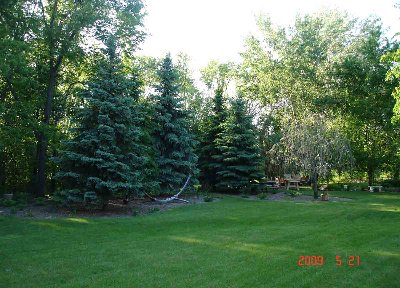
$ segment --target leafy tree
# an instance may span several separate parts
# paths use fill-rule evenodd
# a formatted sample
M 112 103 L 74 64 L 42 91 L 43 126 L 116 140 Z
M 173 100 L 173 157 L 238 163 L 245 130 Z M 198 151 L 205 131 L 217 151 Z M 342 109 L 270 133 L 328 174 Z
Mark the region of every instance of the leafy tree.
M 37 20 L 24 12 L 25 1 L 7 1 L 0 2 L 0 190 L 15 192 L 27 191 L 32 185 L 31 180 L 35 164 L 36 142 L 34 131 L 38 129 L 37 108 L 39 104 L 37 91 L 40 87 L 36 74 L 40 67 L 32 65 L 31 60 L 36 58 L 35 47 L 30 42 L 26 35 L 34 34 Z
M 338 105 L 333 106 L 338 115 L 342 118 L 341 123 L 349 138 L 356 162 L 356 166 L 359 170 L 367 172 L 369 185 L 372 185 L 376 171 L 398 158 L 396 149 L 398 130 L 391 122 L 395 102 L 391 94 L 397 82 L 394 78 L 390 81 L 385 81 L 386 74 L 389 69 L 389 64 L 380 62 L 382 56 L 398 47 L 397 43 L 391 42 L 383 37 L 383 30 L 379 19 L 368 19 L 360 24 L 360 33 L 348 47 L 344 56 L 336 62 L 332 75 L 336 80 L 336 88 L 338 92 L 333 99 Z
M 181 86 L 180 96 L 183 102 L 183 105 L 186 111 L 188 111 L 189 115 L 190 126 L 192 130 L 196 135 L 196 139 L 200 137 L 200 124 L 209 113 L 209 101 L 205 98 L 203 93 L 199 89 L 196 84 L 191 70 L 189 66 L 190 57 L 183 53 L 179 53 L 177 59 L 176 64 L 176 68 L 179 78 L 180 88 Z
M 260 136 L 260 142 L 265 161 L 266 174 L 272 177 L 283 174 L 283 163 L 273 159 L 272 147 L 280 141 L 283 127 L 289 122 L 300 121 L 315 112 L 326 114 L 331 114 L 332 110 L 323 105 L 337 89 L 332 83 L 332 77 L 328 74 L 332 69 L 332 64 L 342 56 L 344 50 L 352 38 L 353 21 L 345 14 L 335 11 L 325 11 L 320 14 L 297 16 L 293 27 L 284 28 L 273 25 L 269 17 L 260 16 L 257 22 L 260 32 L 259 36 L 251 36 L 246 41 L 246 50 L 241 54 L 243 60 L 238 70 L 237 88 L 240 95 L 247 99 L 257 103 L 263 107 L 256 117 Z
M 2 24 L 0 32 L 8 50 L 4 55 L 18 55 L 19 61 L 15 61 L 5 56 L 8 68 L 1 70 L 6 89 L 2 95 L 9 93 L 18 94 L 22 85 L 26 86 L 28 82 L 37 82 L 23 92 L 31 98 L 26 104 L 29 109 L 17 110 L 18 116 L 25 120 L 32 134 L 24 138 L 28 139 L 34 134 L 34 141 L 29 141 L 37 145 L 36 153 L 32 153 L 32 157 L 36 161 L 29 161 L 36 166 L 34 170 L 36 181 L 36 193 L 39 197 L 44 195 L 47 176 L 46 169 L 49 143 L 57 142 L 59 128 L 56 117 L 60 113 L 54 113 L 57 95 L 62 97 L 61 86 L 73 83 L 61 83 L 67 66 L 74 66 L 77 70 L 93 49 L 89 49 L 93 42 L 103 41 L 108 33 L 114 34 L 119 40 L 119 46 L 129 54 L 143 38 L 145 33 L 141 30 L 143 14 L 143 4 L 138 0 L 116 1 L 104 1 L 96 0 L 86 1 L 64 0 L 38 1 L 34 0 L 16 1 L 1 1 L 0 10 Z M 32 118 L 36 120 L 29 122 Z
M 180 88 L 178 80 L 179 78 L 177 71 L 173 65 L 169 53 L 161 63 L 158 71 L 159 83 L 155 88 L 156 94 L 154 97 L 155 111 L 154 121 L 156 125 L 153 136 L 155 143 L 155 148 L 158 153 L 156 160 L 159 172 L 159 180 L 162 193 L 170 193 L 184 183 L 186 177 L 190 174 L 197 176 L 197 156 L 194 151 L 196 143 L 193 135 L 190 130 L 186 112 L 182 106 L 182 101 L 179 96 Z
M 353 23 L 347 16 L 336 11 L 326 11 L 319 14 L 298 16 L 293 27 L 285 28 L 274 26 L 268 17 L 262 16 L 258 19 L 258 24 L 262 37 L 251 36 L 246 41 L 246 51 L 242 53 L 243 63 L 239 71 L 240 78 L 239 85 L 239 90 L 246 98 L 258 100 L 273 110 L 278 108 L 282 117 L 301 118 L 318 107 L 320 100 L 333 92 L 329 84 L 330 80 L 327 73 L 335 59 L 340 58 L 343 50 L 351 39 Z
M 86 192 L 95 192 L 105 205 L 110 198 L 117 196 L 126 196 L 130 194 L 138 195 L 142 192 L 146 168 L 149 162 L 148 149 L 143 143 L 144 137 L 142 129 L 144 118 L 143 112 L 135 101 L 138 97 L 138 83 L 133 79 L 129 79 L 121 73 L 122 67 L 116 50 L 115 39 L 111 36 L 106 51 L 106 58 L 99 61 L 97 75 L 88 83 L 87 88 L 81 94 L 83 102 L 83 107 L 79 109 L 75 120 L 76 126 L 73 130 L 73 138 L 65 143 L 65 149 L 56 160 L 61 166 L 61 170 L 56 177 L 62 181 L 62 190 L 60 194 L 70 201 L 77 202 L 82 202 Z
M 342 126 L 342 129 L 350 140 L 355 159 L 355 167 L 368 174 L 368 183 L 372 183 L 376 172 L 390 162 L 397 163 L 396 148 L 395 140 L 398 133 L 390 121 L 394 102 L 390 94 L 393 89 L 394 81 L 385 83 L 384 78 L 389 65 L 380 63 L 381 56 L 397 47 L 396 43 L 383 38 L 383 31 L 379 20 L 371 18 L 361 21 L 349 17 L 345 14 L 334 11 L 326 11 L 319 14 L 299 16 L 296 20 L 294 26 L 289 29 L 273 26 L 269 18 L 260 16 L 258 23 L 262 37 L 250 37 L 247 41 L 247 48 L 243 55 L 243 63 L 240 70 L 239 92 L 249 99 L 256 99 L 265 105 L 268 114 L 275 119 L 266 131 L 275 131 L 290 121 L 301 121 L 314 113 L 323 114 L 330 121 Z M 277 133 L 267 134 L 267 142 L 273 143 Z
M 390 68 L 387 72 L 387 81 L 392 82 L 394 78 L 395 79 L 400 79 L 400 49 L 399 49 L 392 51 L 387 51 L 384 55 L 383 54 L 381 59 L 383 62 L 391 64 Z M 392 95 L 396 102 L 393 111 L 394 115 L 393 116 L 392 121 L 397 124 L 400 123 L 400 87 L 398 86 L 393 90 Z
M 217 173 L 216 186 L 217 190 L 223 192 L 232 192 L 237 193 L 244 190 L 248 192 L 251 188 L 251 183 L 259 180 L 263 177 L 262 168 L 262 163 L 257 135 L 254 127 L 252 123 L 252 118 L 247 114 L 245 102 L 239 98 L 232 102 L 229 115 L 226 120 L 222 125 L 223 129 L 220 138 L 215 141 L 222 154 L 216 155 L 216 159 L 224 163 Z

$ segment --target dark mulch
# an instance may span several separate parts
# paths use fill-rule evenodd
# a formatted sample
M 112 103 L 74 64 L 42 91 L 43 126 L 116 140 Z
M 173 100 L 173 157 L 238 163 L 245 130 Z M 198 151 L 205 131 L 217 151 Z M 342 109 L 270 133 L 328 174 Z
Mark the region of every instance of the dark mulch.
M 204 202 L 202 196 L 198 197 L 194 196 L 183 196 L 182 198 L 190 202 L 188 204 L 181 201 L 174 201 L 167 203 L 161 203 L 146 199 L 134 199 L 127 204 L 124 204 L 122 200 L 118 200 L 110 201 L 105 210 L 91 208 L 70 208 L 60 207 L 50 204 L 40 206 L 36 205 L 28 205 L 22 208 L 12 207 L 0 207 L 0 215 L 5 216 L 27 217 L 45 219 L 49 219 L 67 217 L 128 217 L 148 214 L 160 211 L 164 211 L 176 207 Z

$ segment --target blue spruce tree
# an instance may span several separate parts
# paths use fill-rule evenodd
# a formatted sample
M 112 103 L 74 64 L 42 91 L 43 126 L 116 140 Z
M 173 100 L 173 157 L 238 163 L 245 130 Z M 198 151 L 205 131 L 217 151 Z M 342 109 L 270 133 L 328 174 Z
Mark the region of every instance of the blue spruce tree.
M 145 116 L 140 106 L 137 102 L 140 84 L 134 79 L 130 79 L 122 73 L 122 66 L 118 54 L 115 40 L 110 36 L 105 51 L 105 56 L 98 62 L 97 73 L 87 85 L 86 89 L 81 93 L 83 105 L 78 111 L 74 120 L 76 126 L 73 130 L 71 140 L 65 143 L 65 148 L 56 160 L 60 165 L 61 170 L 55 177 L 60 180 L 62 189 L 59 194 L 69 202 L 83 202 L 86 195 L 96 195 L 103 206 L 112 198 L 117 196 L 124 197 L 133 194 L 138 194 L 142 192 L 147 166 L 150 161 L 148 156 L 149 148 L 144 144 L 145 132 L 141 129 Z
M 219 192 L 237 193 L 250 192 L 252 189 L 252 182 L 263 178 L 263 166 L 255 128 L 252 123 L 251 117 L 247 114 L 245 102 L 239 98 L 232 102 L 228 117 L 222 126 L 222 132 L 220 136 L 216 141 L 217 149 L 222 153 L 214 157 L 218 160 L 223 163 L 217 171 L 216 188 Z
M 224 164 L 223 161 L 222 152 L 217 144 L 223 131 L 223 125 L 227 116 L 224 98 L 223 95 L 223 89 L 219 87 L 215 90 L 215 94 L 213 100 L 212 113 L 202 124 L 202 135 L 201 139 L 199 163 L 200 169 L 200 181 L 205 189 L 211 191 L 216 191 L 217 178 L 217 174 L 222 168 Z
M 157 153 L 156 160 L 158 168 L 159 180 L 161 193 L 172 193 L 185 182 L 185 178 L 190 174 L 196 177 L 197 173 L 196 162 L 197 164 L 197 157 L 194 151 L 195 143 L 194 136 L 189 129 L 188 114 L 183 108 L 181 99 L 178 97 L 179 93 L 179 76 L 173 64 L 169 53 L 162 61 L 158 70 L 159 83 L 155 88 L 156 93 L 153 98 L 155 103 L 155 114 L 154 121 L 156 126 L 154 133 L 155 148 Z

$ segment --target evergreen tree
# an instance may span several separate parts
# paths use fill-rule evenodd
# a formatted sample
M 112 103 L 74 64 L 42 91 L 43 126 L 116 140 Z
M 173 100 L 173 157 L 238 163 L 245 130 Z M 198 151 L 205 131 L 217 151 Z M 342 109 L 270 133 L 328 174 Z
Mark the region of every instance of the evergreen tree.
M 221 170 L 223 165 L 221 154 L 222 153 L 217 145 L 223 129 L 222 124 L 225 122 L 227 115 L 225 108 L 222 87 L 217 87 L 213 101 L 212 114 L 207 118 L 203 124 L 202 131 L 203 136 L 202 138 L 199 162 L 200 170 L 200 180 L 203 186 L 210 191 L 214 191 L 217 183 L 217 172 Z
M 194 137 L 189 129 L 188 117 L 187 113 L 182 106 L 182 100 L 178 97 L 180 88 L 178 83 L 179 77 L 177 72 L 173 65 L 169 53 L 163 60 L 158 70 L 158 75 L 160 83 L 155 88 L 157 93 L 154 97 L 155 105 L 155 116 L 154 121 L 156 125 L 154 133 L 155 148 L 158 154 L 156 158 L 156 162 L 158 167 L 160 187 L 162 193 L 172 193 L 174 190 L 183 185 L 188 174 L 196 176 L 197 172 L 196 164 L 197 162 L 197 156 L 194 151 L 195 143 Z
M 243 191 L 248 192 L 251 188 L 251 181 L 258 180 L 263 176 L 262 169 L 262 161 L 258 144 L 257 135 L 250 116 L 247 114 L 245 102 L 239 98 L 232 102 L 231 110 L 223 126 L 223 130 L 220 138 L 216 140 L 216 144 L 221 153 L 215 158 L 223 163 L 217 173 L 216 185 L 217 191 L 224 192 L 231 192 L 238 193 Z
M 140 84 L 134 79 L 130 79 L 122 74 L 122 66 L 116 51 L 116 43 L 111 36 L 105 50 L 106 57 L 99 61 L 97 75 L 88 83 L 87 88 L 81 94 L 83 105 L 76 114 L 75 121 L 77 126 L 73 130 L 73 136 L 71 140 L 65 143 L 65 149 L 56 160 L 61 166 L 61 171 L 55 176 L 62 182 L 62 189 L 60 193 L 66 200 L 74 202 L 83 202 L 86 192 L 93 192 L 88 195 L 95 193 L 104 206 L 110 198 L 117 196 L 126 196 L 130 194 L 139 194 L 143 186 L 143 180 L 146 166 L 149 161 L 147 148 L 142 142 L 144 135 L 141 128 L 144 118 L 143 112 L 135 101 L 138 97 Z

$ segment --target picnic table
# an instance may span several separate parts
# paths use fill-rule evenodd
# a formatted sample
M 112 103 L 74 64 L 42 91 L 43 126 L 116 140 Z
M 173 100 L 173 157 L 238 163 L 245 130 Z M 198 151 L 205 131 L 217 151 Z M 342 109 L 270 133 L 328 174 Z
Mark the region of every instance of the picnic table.
M 288 190 L 292 187 L 297 189 L 298 191 L 299 189 L 299 187 L 300 179 L 296 178 L 292 178 L 292 175 L 290 174 L 285 174 L 284 180 L 286 189 Z
M 288 190 L 292 187 L 297 189 L 298 190 L 299 190 L 299 186 L 300 180 L 290 179 L 285 179 L 285 185 L 287 190 Z

